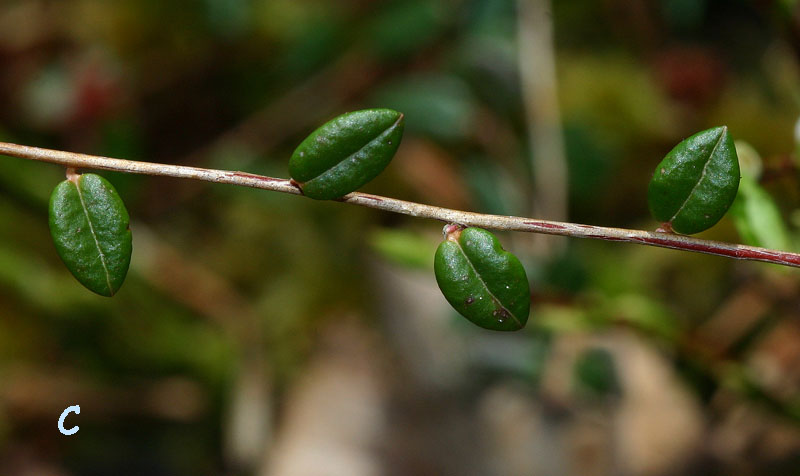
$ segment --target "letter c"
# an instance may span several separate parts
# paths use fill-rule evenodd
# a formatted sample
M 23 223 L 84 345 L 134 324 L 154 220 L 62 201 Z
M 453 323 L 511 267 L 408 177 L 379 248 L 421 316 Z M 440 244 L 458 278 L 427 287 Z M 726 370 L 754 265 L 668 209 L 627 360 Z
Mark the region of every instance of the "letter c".
M 61 415 L 58 421 L 58 428 L 61 433 L 68 436 L 76 433 L 80 430 L 78 426 L 74 426 L 68 430 L 64 428 L 64 422 L 68 414 L 73 412 L 80 415 L 80 405 L 72 405 L 64 410 Z

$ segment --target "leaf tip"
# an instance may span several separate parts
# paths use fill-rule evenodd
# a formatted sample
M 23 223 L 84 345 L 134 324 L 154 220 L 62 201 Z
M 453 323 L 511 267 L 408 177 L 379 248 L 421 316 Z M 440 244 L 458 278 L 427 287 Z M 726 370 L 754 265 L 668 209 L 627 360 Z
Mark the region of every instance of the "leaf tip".
M 730 137 L 729 129 L 727 125 L 722 125 L 711 128 L 707 131 L 713 133 L 714 136 L 718 137 L 717 142 L 725 141 L 729 135 Z

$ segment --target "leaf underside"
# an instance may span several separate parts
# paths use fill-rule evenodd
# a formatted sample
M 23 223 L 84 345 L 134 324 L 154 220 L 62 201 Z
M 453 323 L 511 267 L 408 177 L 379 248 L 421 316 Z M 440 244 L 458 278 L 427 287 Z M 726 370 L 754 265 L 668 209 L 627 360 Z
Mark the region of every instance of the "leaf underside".
M 461 314 L 477 325 L 486 329 L 506 331 L 518 330 L 526 325 L 530 308 L 530 293 L 528 281 L 524 269 L 519 261 L 514 255 L 503 250 L 495 236 L 487 231 L 477 228 L 467 228 L 461 232 L 456 241 L 446 240 L 440 244 L 435 256 L 434 267 L 437 283 L 448 302 Z
M 325 124 L 312 133 L 297 147 L 289 162 L 289 171 L 292 178 L 299 183 L 305 195 L 315 199 L 336 199 L 356 190 L 374 178 L 384 170 L 395 154 L 402 138 L 404 123 L 402 113 L 387 109 L 369 109 L 341 115 Z
M 132 250 L 132 237 L 129 228 L 129 216 L 122 201 L 111 184 L 97 174 L 83 174 L 76 181 L 66 180 L 57 186 L 50 197 L 49 220 L 51 233 L 57 252 L 66 266 L 81 284 L 96 293 L 105 296 L 113 296 L 123 283 L 129 266 Z
M 668 225 L 676 232 L 687 234 L 697 233 L 709 228 L 718 222 L 727 211 L 735 199 L 740 179 L 739 165 L 733 140 L 726 126 L 721 126 L 701 132 L 690 137 L 679 144 L 663 159 L 656 169 L 648 190 L 648 198 L 650 210 L 656 219 Z

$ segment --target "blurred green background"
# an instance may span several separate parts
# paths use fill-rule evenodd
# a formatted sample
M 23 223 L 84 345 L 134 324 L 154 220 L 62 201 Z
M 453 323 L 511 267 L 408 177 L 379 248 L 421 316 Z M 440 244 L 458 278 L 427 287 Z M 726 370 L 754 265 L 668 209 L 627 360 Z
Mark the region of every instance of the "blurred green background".
M 431 264 L 443 224 L 267 192 L 170 179 L 103 173 L 119 190 L 131 214 L 135 253 L 126 283 L 112 300 L 93 295 L 74 280 L 56 255 L 47 226 L 47 197 L 65 173 L 60 167 L 0 156 L 0 473 L 11 475 L 797 475 L 800 461 L 800 292 L 797 272 L 768 265 L 613 243 L 501 233 L 503 245 L 521 258 L 532 281 L 533 307 L 527 329 L 510 335 L 476 329 L 453 312 L 435 286 Z M 795 0 L 169 0 L 4 0 L 0 10 L 0 141 L 123 158 L 236 170 L 286 177 L 288 156 L 305 135 L 339 113 L 369 107 L 391 107 L 406 113 L 406 133 L 398 156 L 365 191 L 451 208 L 655 230 L 647 209 L 646 188 L 654 167 L 677 142 L 700 130 L 726 123 L 736 139 L 744 176 L 737 201 L 728 217 L 701 237 L 800 251 L 800 195 L 795 124 L 800 114 L 800 11 Z M 81 430 L 66 438 L 55 427 L 62 410 L 78 403 L 82 412 L 67 419 Z

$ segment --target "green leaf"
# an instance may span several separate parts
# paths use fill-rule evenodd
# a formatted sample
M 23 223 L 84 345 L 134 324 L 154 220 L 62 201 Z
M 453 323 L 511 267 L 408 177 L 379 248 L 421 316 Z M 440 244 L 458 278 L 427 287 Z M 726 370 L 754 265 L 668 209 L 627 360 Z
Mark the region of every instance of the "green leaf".
M 446 240 L 441 243 L 435 254 L 434 269 L 438 285 L 448 302 L 461 314 L 478 326 L 493 330 L 510 331 L 522 329 L 527 322 L 530 308 L 530 292 L 528 280 L 524 268 L 518 259 L 512 254 L 503 250 L 498 240 L 491 232 L 478 228 L 467 228 L 462 230 L 454 225 L 448 225 Z
M 659 164 L 649 185 L 648 196 L 650 209 L 654 217 L 676 232 L 687 234 L 692 234 L 708 229 L 719 221 L 731 205 L 736 196 L 740 175 L 738 160 L 734 144 L 726 126 L 721 126 L 695 134 L 677 145 Z
M 94 174 L 84 174 L 70 180 L 65 180 L 56 187 L 50 198 L 49 219 L 51 234 L 57 251 L 63 262 L 80 283 L 95 293 L 109 297 L 115 294 L 124 281 L 129 266 L 132 250 L 132 238 L 129 226 L 129 216 L 121 199 L 114 188 L 106 179 Z
M 743 176 L 741 180 L 738 194 L 731 209 L 731 215 L 733 222 L 743 241 L 749 245 L 781 250 L 789 250 L 791 245 L 788 231 L 780 211 L 778 207 L 768 192 L 761 187 L 756 181 L 748 176 Z
M 395 154 L 401 140 L 404 126 L 403 115 L 396 111 L 388 109 L 370 109 L 344 114 L 328 122 L 309 135 L 297 148 L 290 159 L 289 168 L 290 175 L 299 184 L 305 195 L 320 200 L 339 198 L 357 189 L 373 179 L 383 171 Z

